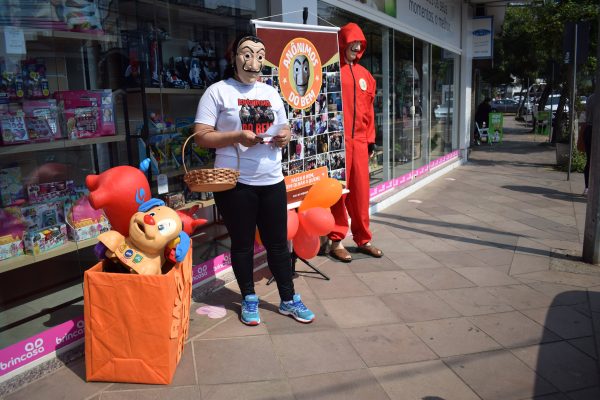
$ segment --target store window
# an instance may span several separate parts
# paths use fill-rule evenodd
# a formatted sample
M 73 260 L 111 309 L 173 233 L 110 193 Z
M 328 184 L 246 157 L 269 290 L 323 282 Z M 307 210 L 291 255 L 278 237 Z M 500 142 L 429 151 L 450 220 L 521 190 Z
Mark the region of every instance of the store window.
M 123 0 L 119 1 L 97 0 L 48 1 L 44 0 L 6 0 L 0 9 L 0 182 L 0 349 L 83 314 L 82 297 L 82 273 L 98 261 L 93 251 L 99 233 L 109 228 L 106 219 L 90 207 L 86 197 L 85 177 L 118 165 L 137 165 L 142 158 L 151 157 L 152 163 L 149 174 L 153 196 L 172 201 L 175 208 L 201 200 L 183 190 L 180 146 L 190 131 L 198 101 L 206 87 L 222 77 L 226 45 L 237 33 L 250 30 L 250 19 L 268 15 L 269 1 Z M 195 241 L 202 251 L 194 251 L 194 263 L 211 258 L 227 250 L 209 239 Z M 210 163 L 210 152 L 194 148 L 189 166 Z M 159 188 L 158 175 L 166 177 L 168 183 Z
M 432 51 L 431 74 L 432 78 L 431 97 L 431 143 L 430 155 L 431 159 L 435 159 L 441 156 L 449 153 L 458 148 L 458 121 L 455 117 L 460 103 L 455 88 L 455 83 L 457 80 L 457 69 L 459 56 L 456 54 L 437 46 L 432 46 Z

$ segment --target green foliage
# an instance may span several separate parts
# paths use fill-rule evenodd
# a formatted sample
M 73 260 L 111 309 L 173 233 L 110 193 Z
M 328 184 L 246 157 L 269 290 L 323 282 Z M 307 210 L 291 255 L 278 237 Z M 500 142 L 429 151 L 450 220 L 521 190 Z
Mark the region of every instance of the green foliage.
M 583 173 L 587 158 L 585 153 L 580 152 L 575 148 L 573 148 L 572 153 L 571 168 L 571 172 L 576 172 Z M 566 165 L 557 165 L 557 169 L 562 170 L 560 171 L 566 172 L 568 168 L 568 164 Z
M 552 81 L 552 61 L 555 61 L 554 76 L 554 87 L 558 87 L 562 83 L 566 83 L 567 77 L 567 69 L 561 62 L 564 24 L 568 21 L 591 21 L 589 57 L 586 64 L 580 68 L 581 93 L 585 94 L 589 93 L 591 82 L 584 77 L 592 76 L 597 64 L 596 54 L 598 31 L 598 15 L 599 9 L 597 0 L 563 0 L 559 2 L 549 1 L 525 7 L 507 7 L 504 22 L 501 28 L 501 34 L 496 40 L 494 46 L 494 69 L 482 70 L 483 78 L 493 84 L 506 83 L 509 75 L 515 76 L 523 82 L 532 82 L 537 78 L 541 78 L 548 82 Z

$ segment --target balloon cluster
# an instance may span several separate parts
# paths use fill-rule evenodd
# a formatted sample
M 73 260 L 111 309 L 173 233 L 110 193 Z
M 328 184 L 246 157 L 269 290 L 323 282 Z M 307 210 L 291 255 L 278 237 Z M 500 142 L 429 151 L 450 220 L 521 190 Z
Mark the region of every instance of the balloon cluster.
M 300 258 L 309 259 L 316 256 L 320 247 L 320 241 L 319 237 L 327 234 L 333 230 L 335 224 L 333 215 L 331 213 L 330 208 L 338 201 L 342 194 L 342 186 L 340 182 L 331 178 L 324 178 L 312 186 L 303 200 L 297 211 L 293 210 L 289 210 L 287 216 L 287 239 L 292 241 L 294 251 Z M 257 240 L 260 241 L 257 230 Z

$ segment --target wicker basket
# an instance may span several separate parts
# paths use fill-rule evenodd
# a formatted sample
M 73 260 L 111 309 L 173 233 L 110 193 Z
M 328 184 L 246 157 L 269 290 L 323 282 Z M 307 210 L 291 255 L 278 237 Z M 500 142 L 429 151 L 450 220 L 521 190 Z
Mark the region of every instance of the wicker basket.
M 236 145 L 233 145 L 237 155 L 237 169 L 227 168 L 207 168 L 188 171 L 185 162 L 185 149 L 188 142 L 195 134 L 188 137 L 184 143 L 182 150 L 182 162 L 185 170 L 184 181 L 192 192 L 219 192 L 229 190 L 236 186 L 239 175 L 239 170 L 240 160 L 239 151 Z

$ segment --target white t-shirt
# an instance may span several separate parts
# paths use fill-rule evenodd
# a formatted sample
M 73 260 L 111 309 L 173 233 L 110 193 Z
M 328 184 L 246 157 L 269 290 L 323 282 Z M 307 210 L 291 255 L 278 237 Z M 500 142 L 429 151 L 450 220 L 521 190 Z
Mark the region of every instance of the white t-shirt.
M 245 84 L 231 78 L 216 83 L 210 86 L 199 101 L 195 122 L 212 126 L 218 131 L 231 131 L 250 130 L 258 134 L 264 133 L 272 124 L 287 124 L 287 118 L 283 102 L 278 93 L 274 88 L 261 82 L 257 82 L 253 84 Z M 256 145 L 249 148 L 238 144 L 240 159 L 240 173 L 239 182 L 246 184 L 259 186 L 275 184 L 283 180 L 281 161 L 281 149 L 270 143 Z M 233 145 L 216 149 L 215 168 L 232 168 L 237 169 L 237 157 Z

